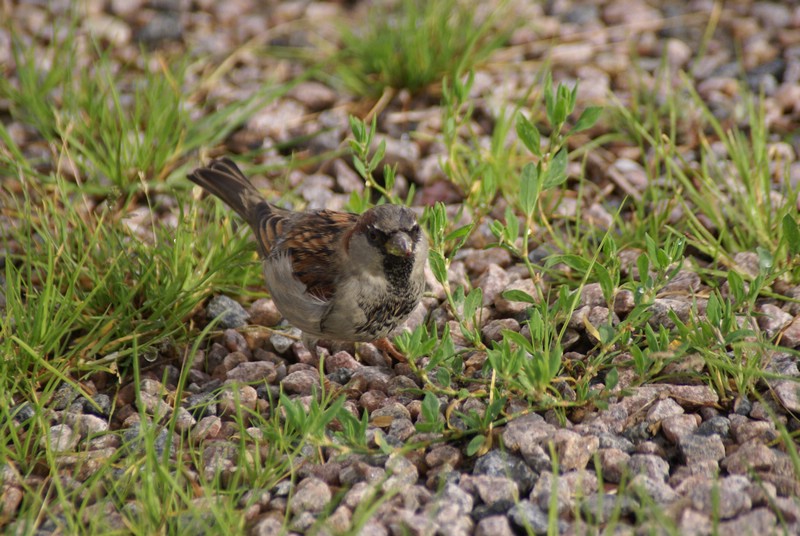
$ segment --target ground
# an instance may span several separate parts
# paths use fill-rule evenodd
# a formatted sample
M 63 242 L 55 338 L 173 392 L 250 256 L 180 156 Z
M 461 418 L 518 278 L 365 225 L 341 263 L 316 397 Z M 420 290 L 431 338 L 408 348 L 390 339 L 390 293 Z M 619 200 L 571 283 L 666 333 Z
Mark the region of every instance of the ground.
M 798 453 L 800 286 L 798 207 L 800 100 L 800 7 L 792 3 L 595 1 L 296 2 L 91 0 L 84 2 L 6 2 L 0 5 L 0 267 L 0 527 L 9 534 L 713 534 L 795 534 L 800 532 L 800 457 Z M 192 187 L 185 174 L 218 155 L 233 157 L 270 201 L 287 208 L 361 211 L 378 202 L 408 203 L 417 212 L 431 243 L 426 294 L 394 341 L 408 362 L 393 361 L 373 345 L 324 342 L 316 354 L 306 349 L 269 298 L 249 231 L 229 209 Z

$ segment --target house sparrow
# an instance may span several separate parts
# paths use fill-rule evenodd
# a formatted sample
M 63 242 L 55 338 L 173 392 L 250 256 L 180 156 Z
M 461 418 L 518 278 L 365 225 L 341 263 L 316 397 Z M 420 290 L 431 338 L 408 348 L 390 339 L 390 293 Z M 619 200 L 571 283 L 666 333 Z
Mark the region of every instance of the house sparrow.
M 221 199 L 241 216 L 253 230 L 261 257 L 267 287 L 277 308 L 290 323 L 301 330 L 306 347 L 316 354 L 316 343 L 320 338 L 354 342 L 378 341 L 378 346 L 398 360 L 402 357 L 385 337 L 406 319 L 419 302 L 425 286 L 424 269 L 427 258 L 428 244 L 412 210 L 404 206 L 386 205 L 376 206 L 359 215 L 328 210 L 297 212 L 281 209 L 268 203 L 231 159 L 222 158 L 187 175 L 190 180 Z

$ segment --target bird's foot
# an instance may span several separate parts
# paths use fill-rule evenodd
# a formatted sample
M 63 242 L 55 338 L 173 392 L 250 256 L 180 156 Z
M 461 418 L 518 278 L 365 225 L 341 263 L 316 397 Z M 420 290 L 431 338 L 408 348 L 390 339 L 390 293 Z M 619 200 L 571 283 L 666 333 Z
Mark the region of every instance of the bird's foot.
M 407 359 L 405 355 L 401 353 L 389 339 L 384 337 L 373 342 L 374 346 L 380 350 L 386 355 L 391 358 L 399 362 L 403 363 L 407 363 Z

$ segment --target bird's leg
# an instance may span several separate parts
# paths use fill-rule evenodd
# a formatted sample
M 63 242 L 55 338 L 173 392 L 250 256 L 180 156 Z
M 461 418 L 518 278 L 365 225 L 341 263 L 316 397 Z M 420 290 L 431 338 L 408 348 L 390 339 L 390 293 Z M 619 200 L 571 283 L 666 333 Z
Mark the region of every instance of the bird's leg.
M 315 361 L 319 361 L 320 353 L 319 355 L 317 343 L 318 343 L 319 339 L 309 335 L 304 332 L 301 337 L 302 342 L 306 348 L 312 355 Z
M 388 338 L 384 337 L 373 342 L 374 346 L 380 350 L 386 355 L 395 360 L 402 363 L 407 363 L 407 359 L 394 345 Z

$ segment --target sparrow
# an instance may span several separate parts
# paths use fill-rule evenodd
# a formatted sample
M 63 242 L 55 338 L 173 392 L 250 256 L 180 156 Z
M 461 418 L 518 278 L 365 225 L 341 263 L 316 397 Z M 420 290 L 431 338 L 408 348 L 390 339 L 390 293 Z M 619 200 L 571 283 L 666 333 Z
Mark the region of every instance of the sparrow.
M 424 269 L 427 259 L 428 243 L 413 211 L 407 207 L 387 204 L 375 206 L 361 214 L 324 210 L 301 212 L 282 209 L 268 202 L 231 159 L 221 158 L 191 172 L 188 179 L 222 200 L 250 225 L 262 260 L 266 286 L 278 310 L 289 323 L 302 331 L 304 345 L 315 355 L 318 339 L 373 343 L 399 361 L 404 359 L 385 337 L 406 320 L 421 298 L 425 286 Z

